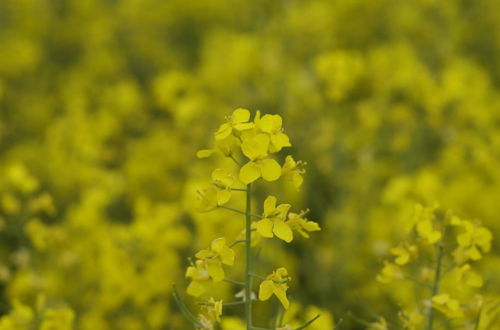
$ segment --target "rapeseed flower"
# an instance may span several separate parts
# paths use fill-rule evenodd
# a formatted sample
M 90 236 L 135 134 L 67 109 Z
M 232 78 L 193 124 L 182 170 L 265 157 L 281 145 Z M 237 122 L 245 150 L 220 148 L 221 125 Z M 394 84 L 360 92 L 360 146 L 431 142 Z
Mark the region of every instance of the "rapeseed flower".
M 298 213 L 288 212 L 288 219 L 286 223 L 292 230 L 296 231 L 300 234 L 305 238 L 310 238 L 308 232 L 317 231 L 321 230 L 320 226 L 315 221 L 310 221 L 303 216 L 309 211 L 308 210 Z
M 272 238 L 274 235 L 286 242 L 291 242 L 293 239 L 293 233 L 289 224 L 285 222 L 289 210 L 291 206 L 290 204 L 281 204 L 276 206 L 277 199 L 273 196 L 268 196 L 264 202 L 264 210 L 262 218 L 256 224 L 256 229 L 259 234 L 267 238 Z
M 267 300 L 274 294 L 280 301 L 285 309 L 288 309 L 289 303 L 286 293 L 288 287 L 287 282 L 291 279 L 288 276 L 287 270 L 282 267 L 274 271 L 260 284 L 259 291 L 259 299 L 263 301 Z
M 268 151 L 270 143 L 270 139 L 268 135 L 264 134 L 256 134 L 258 135 L 251 136 L 244 139 L 241 148 L 244 155 L 251 160 L 241 167 L 239 175 L 239 180 L 245 184 L 248 184 L 256 180 L 261 177 L 267 181 L 274 181 L 280 178 L 281 172 L 281 168 L 277 161 L 269 157 Z

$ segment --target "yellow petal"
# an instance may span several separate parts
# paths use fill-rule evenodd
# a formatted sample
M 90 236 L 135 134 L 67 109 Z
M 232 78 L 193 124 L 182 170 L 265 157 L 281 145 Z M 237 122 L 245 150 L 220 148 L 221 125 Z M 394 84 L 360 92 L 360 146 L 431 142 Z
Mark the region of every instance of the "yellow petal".
M 289 307 L 289 302 L 286 295 L 286 285 L 284 284 L 280 284 L 282 285 L 275 285 L 274 288 L 273 292 L 280 301 L 285 309 L 288 309 Z
M 225 204 L 228 203 L 231 197 L 231 191 L 229 190 L 219 190 L 217 193 L 217 203 L 220 207 L 221 206 Z
M 281 116 L 277 115 L 273 115 L 265 114 L 260 120 L 259 124 L 259 128 L 264 132 L 268 133 L 272 133 L 280 130 L 282 125 L 282 120 Z
M 232 185 L 234 183 L 234 179 L 233 175 L 226 170 L 222 168 L 217 168 L 212 172 L 211 177 L 212 179 L 215 183 L 224 187 L 228 187 Z
M 272 296 L 274 287 L 274 283 L 270 280 L 265 280 L 260 284 L 259 291 L 259 300 L 260 300 L 264 301 L 269 299 Z
M 278 179 L 281 175 L 281 168 L 279 164 L 273 159 L 265 159 L 260 162 L 260 167 L 263 179 L 267 181 L 274 181 Z
M 232 132 L 232 126 L 227 123 L 225 123 L 221 125 L 215 135 L 216 140 L 222 140 L 228 137 Z
M 220 238 L 215 239 L 211 242 L 211 246 L 210 247 L 212 251 L 214 251 L 219 254 L 223 249 L 226 244 L 226 240 L 224 237 L 220 237 Z
M 197 297 L 201 296 L 205 291 L 205 287 L 203 285 L 196 281 L 192 281 L 187 288 L 187 293 L 192 296 Z
M 288 243 L 292 241 L 293 239 L 293 233 L 290 227 L 283 221 L 275 221 L 274 223 L 273 230 L 274 234 L 279 238 L 283 240 Z
M 255 163 L 253 162 L 249 162 L 246 164 L 240 169 L 239 178 L 242 183 L 247 184 L 251 183 L 259 178 L 261 175 L 260 167 Z
M 275 196 L 269 196 L 265 199 L 264 204 L 264 214 L 268 215 L 273 212 L 276 208 L 276 204 L 277 200 Z
M 265 134 L 258 134 L 248 138 L 244 140 L 241 146 L 242 151 L 245 156 L 252 160 L 262 157 L 266 156 L 268 152 L 269 143 L 270 143 L 269 137 Z
M 295 171 L 292 175 L 292 182 L 294 186 L 296 189 L 300 188 L 303 182 L 303 179 L 302 175 L 296 172 Z
M 246 109 L 242 108 L 237 108 L 239 109 L 234 110 L 232 114 L 231 119 L 233 123 L 240 123 L 249 121 L 250 117 L 250 111 Z
M 209 257 L 211 253 L 209 250 L 205 249 L 202 249 L 204 250 L 200 250 L 197 254 L 196 252 L 195 257 L 199 259 L 203 259 Z
M 290 147 L 291 145 L 289 139 L 289 137 L 285 134 L 281 132 L 272 135 L 271 138 L 271 144 L 272 144 L 274 148 L 273 148 L 272 152 L 276 152 L 280 151 L 283 147 Z
M 216 260 L 212 260 L 208 262 L 207 270 L 209 274 L 212 278 L 214 282 L 219 282 L 223 280 L 225 276 L 225 274 L 221 264 L 220 261 Z
M 214 152 L 214 150 L 212 149 L 202 149 L 204 150 L 199 150 L 196 154 L 197 158 L 207 158 L 211 156 Z
M 228 265 L 233 265 L 234 263 L 235 254 L 233 250 L 230 248 L 226 246 L 225 246 L 221 252 L 220 255 L 222 263 Z
M 264 237 L 271 238 L 273 237 L 273 233 L 272 231 L 273 227 L 273 223 L 270 219 L 264 218 L 256 223 L 256 230 L 260 235 Z
M 239 123 L 234 125 L 234 129 L 241 131 L 250 129 L 254 127 L 254 124 L 252 123 Z

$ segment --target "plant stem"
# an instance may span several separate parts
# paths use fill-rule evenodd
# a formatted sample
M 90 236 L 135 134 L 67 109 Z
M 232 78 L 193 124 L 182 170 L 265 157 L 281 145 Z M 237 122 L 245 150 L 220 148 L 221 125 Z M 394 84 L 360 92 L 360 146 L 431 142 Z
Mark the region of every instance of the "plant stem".
M 442 243 L 438 243 L 437 248 L 437 258 L 435 270 L 435 275 L 431 293 L 431 303 L 429 312 L 428 317 L 428 323 L 427 330 L 432 330 L 433 328 L 434 311 L 432 305 L 432 298 L 439 293 L 439 285 L 441 274 L 442 263 L 443 253 L 444 248 Z
M 253 270 L 251 251 L 251 184 L 247 184 L 246 201 L 245 224 L 246 243 L 245 241 L 246 249 L 246 267 L 245 290 L 245 310 L 246 326 L 247 330 L 252 330 L 252 302 L 251 297 L 252 283 L 252 279 L 251 274 Z

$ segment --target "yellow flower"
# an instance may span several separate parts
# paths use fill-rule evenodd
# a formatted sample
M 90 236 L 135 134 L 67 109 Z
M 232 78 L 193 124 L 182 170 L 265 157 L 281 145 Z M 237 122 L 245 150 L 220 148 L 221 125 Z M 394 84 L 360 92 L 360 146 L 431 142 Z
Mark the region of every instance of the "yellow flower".
M 206 302 L 201 305 L 201 308 L 205 316 L 210 320 L 214 322 L 221 322 L 221 318 L 220 317 L 222 314 L 223 302 L 222 300 L 216 301 L 214 298 L 210 297 L 210 299 Z
M 223 140 L 229 136 L 234 132 L 237 137 L 239 132 L 249 129 L 253 128 L 254 123 L 248 122 L 250 118 L 250 113 L 248 109 L 239 108 L 233 111 L 232 115 L 227 118 L 227 122 L 221 125 L 215 134 L 216 140 Z
M 283 133 L 282 122 L 281 116 L 277 115 L 271 115 L 267 114 L 260 118 L 260 111 L 258 111 L 254 120 L 255 125 L 260 131 L 268 134 L 270 138 L 270 142 L 269 151 L 273 153 L 280 151 L 284 147 L 290 147 L 291 144 L 287 135 Z
M 192 280 L 187 289 L 187 293 L 192 296 L 197 297 L 201 296 L 206 290 L 204 284 L 210 280 L 210 276 L 206 268 L 206 263 L 201 260 L 197 260 L 194 265 L 188 266 L 185 276 L 192 279 Z
M 283 165 L 281 175 L 290 178 L 293 184 L 297 190 L 303 184 L 303 179 L 302 175 L 306 172 L 302 167 L 307 163 L 300 161 L 295 161 L 292 156 L 288 155 L 285 159 L 285 163 Z
M 482 258 L 481 250 L 484 252 L 490 252 L 491 246 L 492 234 L 490 230 L 484 227 L 473 224 L 471 221 L 464 220 L 459 223 L 465 231 L 457 236 L 457 242 L 459 246 L 456 251 L 454 251 L 455 258 L 459 263 L 468 260 L 466 259 L 477 260 Z
M 450 318 L 459 318 L 465 316 L 461 308 L 459 301 L 450 297 L 448 293 L 443 293 L 432 297 L 432 306 Z
M 472 270 L 470 264 L 465 264 L 455 269 L 455 275 L 458 283 L 461 284 L 465 284 L 474 287 L 481 287 L 483 284 L 483 280 L 481 276 Z
M 292 230 L 296 231 L 304 237 L 309 238 L 308 232 L 316 231 L 320 231 L 321 229 L 317 223 L 313 221 L 309 221 L 309 220 L 302 217 L 309 211 L 307 210 L 299 213 L 299 214 L 291 212 L 288 215 L 288 221 L 285 223 L 288 224 Z
M 233 175 L 228 172 L 225 169 L 220 168 L 213 170 L 211 177 L 213 183 L 217 190 L 217 198 L 216 196 L 218 206 L 224 205 L 230 200 L 231 194 L 231 187 L 234 183 L 235 179 Z
M 207 212 L 216 209 L 219 204 L 218 199 L 219 190 L 213 185 L 203 189 L 197 191 L 196 205 L 195 206 L 197 211 L 202 212 Z
M 240 140 L 232 135 L 230 135 L 225 138 L 221 140 L 216 140 L 215 148 L 211 149 L 203 149 L 198 151 L 196 155 L 199 158 L 207 158 L 214 154 L 217 150 L 226 157 L 229 157 L 237 152 L 240 147 Z
M 403 278 L 403 274 L 399 266 L 390 262 L 386 261 L 384 261 L 384 266 L 381 271 L 377 276 L 376 278 L 378 282 L 384 283 L 388 283 L 396 279 L 401 279 Z
M 273 196 L 268 196 L 264 202 L 264 211 L 262 219 L 256 223 L 256 229 L 258 233 L 264 237 L 271 238 L 275 235 L 279 238 L 287 242 L 292 241 L 293 237 L 293 233 L 288 223 L 285 222 L 286 217 L 289 210 L 291 206 L 290 204 L 281 204 L 276 207 L 276 203 L 277 199 Z
M 432 221 L 428 219 L 424 219 L 417 222 L 416 227 L 417 232 L 424 242 L 428 244 L 433 244 L 439 241 L 442 237 L 442 233 L 439 231 L 434 229 L 433 226 Z
M 256 134 L 258 135 L 251 136 L 244 139 L 241 148 L 244 155 L 251 160 L 240 168 L 239 180 L 245 184 L 248 184 L 256 180 L 261 177 L 267 181 L 274 181 L 280 178 L 281 172 L 281 166 L 273 159 L 269 158 L 268 151 L 270 140 L 266 134 Z
M 210 248 L 199 251 L 195 256 L 197 258 L 203 260 L 206 264 L 206 268 L 213 281 L 218 282 L 224 280 L 225 274 L 221 264 L 229 265 L 233 265 L 235 255 L 233 250 L 226 245 L 226 240 L 223 236 L 222 238 L 218 238 L 212 241 Z
M 404 244 L 400 244 L 400 245 L 396 247 L 391 249 L 391 252 L 395 257 L 396 255 L 395 262 L 398 265 L 404 265 L 406 264 L 416 255 L 417 251 L 417 247 L 414 245 Z
M 209 248 L 199 251 L 195 256 L 197 259 L 194 265 L 189 266 L 186 272 L 185 276 L 193 279 L 187 289 L 187 293 L 193 296 L 198 297 L 205 292 L 204 282 L 205 283 L 211 280 L 218 283 L 224 279 L 225 274 L 221 264 L 229 265 L 233 265 L 234 261 L 234 251 L 226 245 L 226 238 L 218 238 L 213 240 Z
M 259 299 L 263 301 L 267 300 L 274 294 L 280 301 L 285 309 L 288 309 L 289 303 L 286 294 L 288 287 L 287 282 L 291 279 L 288 276 L 287 270 L 285 268 L 281 267 L 268 276 L 260 285 L 259 290 Z

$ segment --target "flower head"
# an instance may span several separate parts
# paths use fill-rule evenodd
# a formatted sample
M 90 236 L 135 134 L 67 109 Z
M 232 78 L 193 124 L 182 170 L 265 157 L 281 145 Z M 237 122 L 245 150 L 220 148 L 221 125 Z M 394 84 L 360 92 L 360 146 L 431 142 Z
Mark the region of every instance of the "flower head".
M 280 301 L 285 309 L 288 309 L 289 305 L 289 302 L 287 298 L 286 293 L 288 286 L 287 284 L 290 279 L 288 276 L 287 270 L 285 268 L 281 267 L 268 276 L 260 285 L 259 290 L 259 299 L 263 301 L 267 300 L 274 294 Z
M 241 167 L 239 177 L 240 181 L 247 185 L 261 177 L 267 181 L 275 181 L 281 176 L 281 167 L 274 159 L 269 158 L 268 151 L 270 140 L 266 134 L 257 134 L 248 137 L 243 140 L 241 147 L 243 153 L 250 161 Z
M 477 225 L 467 220 L 460 221 L 454 221 L 455 224 L 460 226 L 465 230 L 461 234 L 457 235 L 458 248 L 454 252 L 455 260 L 459 263 L 467 261 L 469 259 L 474 260 L 478 260 L 482 258 L 481 252 L 489 252 L 491 246 L 492 234 L 490 230 L 485 227 Z
M 227 118 L 227 122 L 221 125 L 217 131 L 215 132 L 215 136 L 216 140 L 223 140 L 229 136 L 233 133 L 234 135 L 238 136 L 239 132 L 245 130 L 250 129 L 255 125 L 251 122 L 248 122 L 250 118 L 250 113 L 248 109 L 239 108 L 233 111 L 232 115 Z
M 309 220 L 303 217 L 309 211 L 308 210 L 298 213 L 289 212 L 288 219 L 286 223 L 292 230 L 296 231 L 300 234 L 305 238 L 309 238 L 309 232 L 316 231 L 320 231 L 321 229 L 317 223 L 313 221 L 309 221 Z
M 384 266 L 381 271 L 377 276 L 376 278 L 378 282 L 384 283 L 388 283 L 396 279 L 401 279 L 403 278 L 403 274 L 399 266 L 390 262 L 386 261 L 384 261 Z
M 199 251 L 195 256 L 198 260 L 187 269 L 186 276 L 193 279 L 187 289 L 187 293 L 193 296 L 198 297 L 206 291 L 205 284 L 211 280 L 218 283 L 224 279 L 225 274 L 221 264 L 229 265 L 233 265 L 234 261 L 234 251 L 226 245 L 226 238 L 218 238 L 213 240 L 209 248 Z
M 307 163 L 300 161 L 295 161 L 291 155 L 287 155 L 285 159 L 285 163 L 283 164 L 282 171 L 281 175 L 290 179 L 295 187 L 296 189 L 300 188 L 303 182 L 303 178 L 302 175 L 306 172 L 303 168 Z
M 407 264 L 410 260 L 416 256 L 417 252 L 417 247 L 414 245 L 410 245 L 408 243 L 404 244 L 400 244 L 400 245 L 396 247 L 391 249 L 391 253 L 396 257 L 394 262 L 398 265 L 403 265 Z
M 277 115 L 271 115 L 267 114 L 260 118 L 260 113 L 258 110 L 256 116 L 254 120 L 256 128 L 260 131 L 268 134 L 270 138 L 270 145 L 269 151 L 273 153 L 280 151 L 284 147 L 290 147 L 291 145 L 289 138 L 283 131 L 282 124 L 282 120 L 281 116 Z
M 293 241 L 293 233 L 289 224 L 285 222 L 289 210 L 291 206 L 290 204 L 281 204 L 276 206 L 277 199 L 273 196 L 268 196 L 264 202 L 264 212 L 261 220 L 256 223 L 256 229 L 258 233 L 264 237 L 271 238 L 275 235 L 279 238 L 287 242 Z

